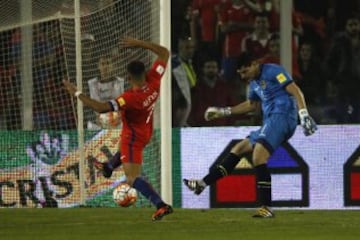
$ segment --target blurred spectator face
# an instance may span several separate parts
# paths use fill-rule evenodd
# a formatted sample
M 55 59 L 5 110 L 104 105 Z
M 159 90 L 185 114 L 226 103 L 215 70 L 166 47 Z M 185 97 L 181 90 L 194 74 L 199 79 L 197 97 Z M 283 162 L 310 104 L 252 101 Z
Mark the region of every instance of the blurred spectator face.
M 192 59 L 193 56 L 195 51 L 195 42 L 193 40 L 189 39 L 184 39 L 186 40 L 181 40 L 179 43 L 179 53 L 180 57 L 184 60 L 188 60 Z
M 348 31 L 348 34 L 352 36 L 355 35 L 359 34 L 360 30 L 360 21 L 358 19 L 352 18 L 350 19 L 348 19 L 346 23 L 346 28 L 345 26 L 347 33 Z
M 303 61 L 307 61 L 310 60 L 312 53 L 312 48 L 310 44 L 308 44 L 304 43 L 300 48 L 300 57 Z
M 218 74 L 219 68 L 218 70 L 218 65 L 216 61 L 208 61 L 204 63 L 203 69 L 203 73 L 205 77 L 212 78 L 216 77 Z
M 235 5 L 239 5 L 243 4 L 243 0 L 232 0 L 232 4 Z
M 254 27 L 256 31 L 260 32 L 264 32 L 268 31 L 269 27 L 269 21 L 267 17 L 261 16 L 257 16 L 255 19 L 254 23 Z
M 106 56 L 104 56 L 99 59 L 98 68 L 99 69 L 101 78 L 100 79 L 102 82 L 105 81 L 109 80 L 113 75 L 113 70 L 114 70 L 112 62 L 110 57 Z

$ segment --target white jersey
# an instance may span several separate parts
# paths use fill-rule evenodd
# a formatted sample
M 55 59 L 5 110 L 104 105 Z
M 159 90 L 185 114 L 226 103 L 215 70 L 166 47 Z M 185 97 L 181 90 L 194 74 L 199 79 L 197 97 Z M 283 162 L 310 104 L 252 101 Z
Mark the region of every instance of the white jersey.
M 88 83 L 90 93 L 90 97 L 96 100 L 103 102 L 109 101 L 116 98 L 124 92 L 124 86 L 125 80 L 119 77 L 115 77 L 113 81 L 105 82 L 104 83 L 100 82 L 98 76 L 89 80 Z M 121 122 L 119 114 L 116 112 L 109 112 L 111 113 L 98 114 L 96 123 L 89 121 L 88 126 L 89 129 L 98 130 L 102 128 L 117 128 L 121 127 Z
M 100 82 L 98 77 L 96 77 L 89 80 L 88 83 L 89 88 L 90 92 L 90 97 L 97 100 L 102 102 L 111 100 L 116 98 L 124 92 L 124 79 L 119 77 L 115 77 L 113 81 L 108 82 L 104 82 L 104 83 Z

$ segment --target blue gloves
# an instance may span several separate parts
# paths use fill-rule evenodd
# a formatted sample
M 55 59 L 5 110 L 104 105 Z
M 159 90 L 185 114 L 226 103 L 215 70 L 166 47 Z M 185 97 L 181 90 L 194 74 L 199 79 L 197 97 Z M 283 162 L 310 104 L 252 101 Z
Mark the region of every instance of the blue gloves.
M 307 109 L 304 108 L 299 110 L 299 114 L 301 126 L 303 127 L 303 131 L 305 135 L 305 136 L 309 136 L 313 134 L 318 129 L 316 124 L 312 117 L 310 116 L 309 115 Z

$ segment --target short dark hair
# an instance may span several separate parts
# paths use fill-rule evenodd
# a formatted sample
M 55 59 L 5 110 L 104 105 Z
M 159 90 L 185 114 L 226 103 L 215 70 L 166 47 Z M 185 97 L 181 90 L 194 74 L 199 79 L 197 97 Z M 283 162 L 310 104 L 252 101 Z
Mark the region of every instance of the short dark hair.
M 205 56 L 205 58 L 204 56 L 202 60 L 201 58 L 201 66 L 205 66 L 205 63 L 212 62 L 216 62 L 219 66 L 219 60 L 214 57 L 209 56 Z
M 144 74 L 145 70 L 145 66 L 143 62 L 139 61 L 131 61 L 127 66 L 127 70 L 129 74 L 130 74 L 136 79 L 140 77 Z
M 253 54 L 246 52 L 242 53 L 238 58 L 237 65 L 238 68 L 250 66 L 251 65 L 253 61 L 257 60 L 257 59 Z

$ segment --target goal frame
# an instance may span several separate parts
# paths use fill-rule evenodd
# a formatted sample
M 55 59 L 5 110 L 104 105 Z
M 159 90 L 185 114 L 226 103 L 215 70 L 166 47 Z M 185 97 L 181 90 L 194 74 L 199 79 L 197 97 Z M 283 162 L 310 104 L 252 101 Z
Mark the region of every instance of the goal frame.
M 173 200 L 172 193 L 172 146 L 171 105 L 171 61 L 169 61 L 167 69 L 161 82 L 160 95 L 160 110 L 161 142 L 161 156 L 161 166 L 160 170 L 161 174 L 160 186 L 161 190 L 161 196 L 165 202 L 172 204 Z M 160 29 L 160 44 L 171 50 L 171 37 L 169 33 L 171 32 L 171 25 L 170 21 L 171 17 L 171 0 L 157 0 L 160 1 L 152 4 L 159 4 L 160 13 L 159 14 L 160 19 L 158 28 Z M 80 18 L 81 17 L 80 8 L 80 4 L 78 0 L 74 0 L 75 18 L 75 33 L 76 55 L 76 81 L 78 89 L 82 89 L 82 66 Z M 80 151 L 79 169 L 80 181 L 80 204 L 85 205 L 86 198 L 85 183 L 85 164 L 86 164 L 84 150 Z M 83 124 L 84 120 L 83 115 L 83 106 L 81 101 L 77 101 L 78 128 L 77 126 L 79 150 L 80 149 L 84 149 L 84 133 Z

